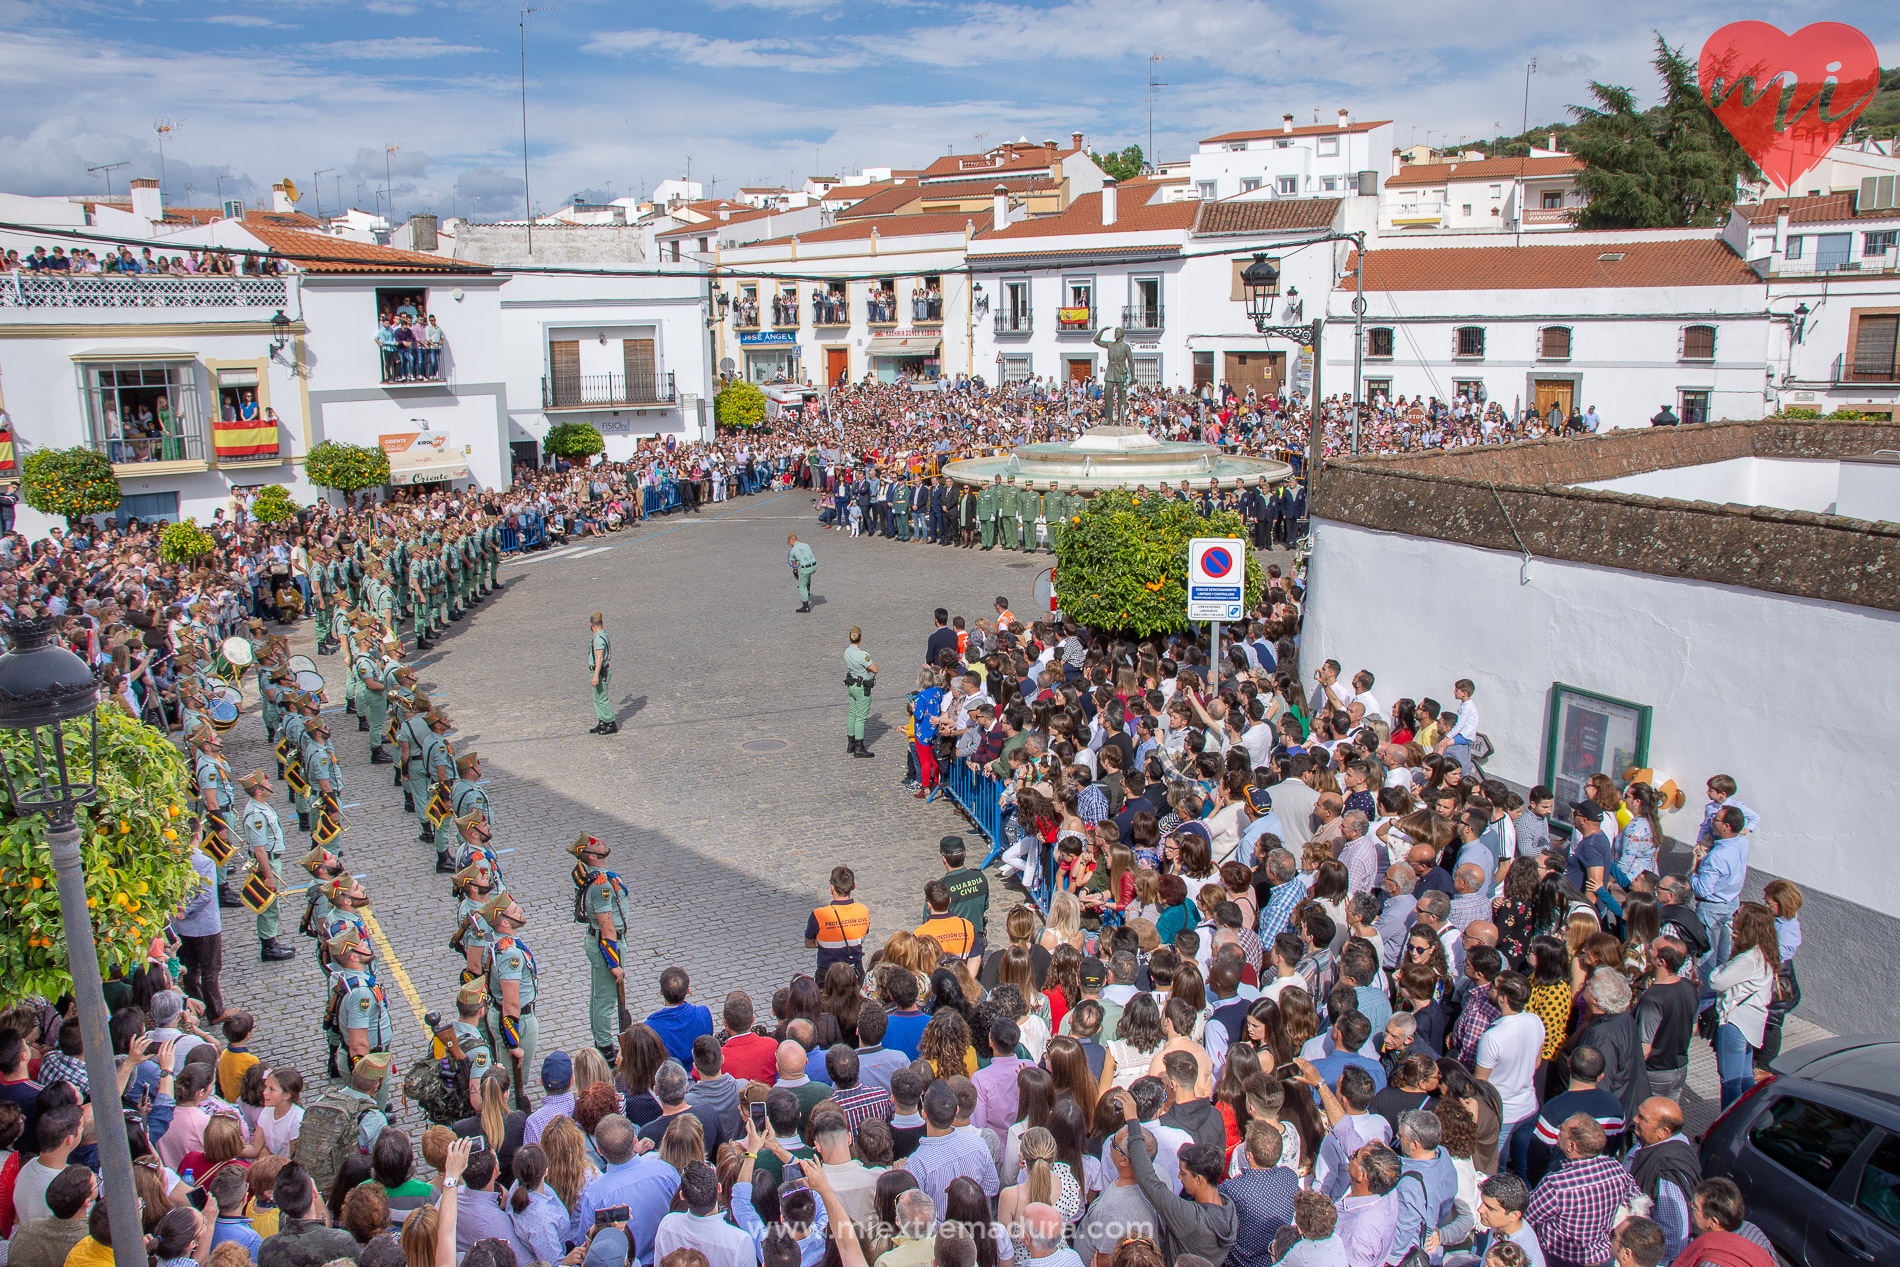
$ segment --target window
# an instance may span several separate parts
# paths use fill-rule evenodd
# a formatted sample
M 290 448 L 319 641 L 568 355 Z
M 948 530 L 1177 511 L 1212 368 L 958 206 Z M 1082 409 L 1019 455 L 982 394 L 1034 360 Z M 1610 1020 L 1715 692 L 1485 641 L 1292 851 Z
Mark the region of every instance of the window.
M 1137 355 L 1132 359 L 1136 386 L 1159 387 L 1161 383 L 1161 357 L 1157 355 Z
M 1258 190 L 1262 184 L 1262 179 L 1257 177 L 1247 177 L 1240 180 L 1240 191 L 1243 193 L 1252 192 Z
M 1326 176 L 1321 178 L 1321 185 L 1324 192 L 1336 192 L 1338 187 L 1338 178 L 1333 176 Z
M 1686 389 L 1678 391 L 1678 416 L 1684 425 L 1702 423 L 1709 421 L 1710 399 L 1711 392 L 1704 390 L 1695 390 Z
M 1252 263 L 1251 257 L 1231 260 L 1231 283 L 1230 300 L 1243 303 L 1248 298 L 1246 285 L 1242 279 L 1242 274 Z M 1281 262 L 1277 257 L 1269 257 L 1268 262 L 1276 271 L 1276 280 L 1268 291 L 1271 296 L 1277 297 L 1280 292 L 1280 281 L 1283 275 L 1279 273 Z
M 1900 231 L 1889 230 L 1885 231 L 1866 233 L 1862 252 L 1863 258 L 1879 257 L 1894 250 Z
M 1559 190 L 1548 190 L 1542 192 L 1541 201 L 1542 208 L 1546 210 L 1561 210 L 1563 205 L 1563 193 Z
M 1750 1141 L 1754 1148 L 1822 1192 L 1827 1192 L 1870 1130 L 1869 1124 L 1845 1112 L 1789 1096 L 1780 1100 L 1750 1128 Z
M 1298 176 L 1279 176 L 1277 180 L 1277 191 L 1282 195 L 1293 195 L 1298 193 Z
M 1390 400 L 1392 392 L 1392 379 L 1370 378 L 1364 380 L 1364 389 L 1367 399 L 1385 398 Z
M 204 460 L 203 429 L 194 361 L 91 363 L 83 367 L 87 411 L 93 448 L 104 452 L 113 463 Z
M 1817 247 L 1815 257 L 1815 267 L 1818 272 L 1844 268 L 1850 261 L 1853 234 L 1849 233 L 1828 233 L 1817 235 Z
M 1064 278 L 1061 305 L 1058 312 L 1058 330 L 1092 330 L 1094 326 L 1093 278 Z
M 1899 377 L 1896 353 L 1900 337 L 1900 315 L 1856 314 L 1857 318 L 1854 329 L 1852 357 L 1852 371 L 1855 378 L 1892 381 Z
M 1485 332 L 1483 327 L 1465 326 L 1455 329 L 1455 356 L 1463 358 L 1477 358 L 1484 356 Z
M 1201 181 L 1197 183 L 1198 194 L 1201 199 L 1212 200 L 1217 197 L 1217 187 L 1215 181 Z
M 1222 148 L 1226 151 L 1231 152 L 1241 152 L 1246 151 L 1249 147 L 1247 141 L 1239 141 L 1225 143 Z
M 378 317 L 407 318 L 412 324 L 426 321 L 427 311 L 427 291 L 423 289 L 400 287 L 377 289 L 376 294 Z
M 1377 358 L 1391 358 L 1394 354 L 1395 341 L 1393 328 L 1373 327 L 1367 330 L 1367 343 L 1366 356 Z
M 1214 353 L 1197 351 L 1192 353 L 1193 384 L 1197 392 L 1202 385 L 1212 385 L 1214 372 Z
M 1568 360 L 1571 355 L 1571 330 L 1566 327 L 1545 327 L 1539 333 L 1538 355 L 1540 359 L 1553 360 Z
M 1337 156 L 1340 152 L 1340 139 L 1336 136 L 1323 136 L 1317 139 L 1316 150 L 1317 156 L 1326 157 Z
M 1785 259 L 1794 260 L 1802 259 L 1804 254 L 1804 238 L 1800 235 L 1792 235 L 1787 238 L 1783 254 Z
M 145 524 L 161 521 L 166 522 L 177 522 L 179 518 L 179 493 L 168 492 L 133 494 L 123 494 L 114 513 L 123 525 L 135 518 Z
M 681 261 L 681 244 L 679 239 L 668 240 L 665 245 L 666 259 L 670 262 L 677 263 Z
M 704 254 L 708 252 L 709 248 L 709 237 L 701 237 L 697 239 L 697 249 L 699 253 Z
M 1889 1229 L 1900 1232 L 1900 1136 L 1890 1132 L 1864 1165 L 1854 1207 Z
M 1463 397 L 1467 402 L 1482 403 L 1488 398 L 1483 383 L 1479 380 L 1453 380 L 1453 392 L 1455 397 Z
M 1704 325 L 1687 326 L 1682 330 L 1679 355 L 1683 360 L 1713 360 L 1715 355 L 1716 328 L 1712 326 Z
M 1027 354 L 1017 356 L 1005 356 L 1003 366 L 1003 381 L 1007 383 L 1019 383 L 1027 381 L 1031 376 L 1031 358 Z
M 1293 143 L 1290 139 L 1283 137 L 1275 139 L 1276 148 L 1282 149 L 1291 148 Z
M 1489 197 L 1496 200 L 1502 196 L 1502 186 L 1498 183 L 1494 183 L 1489 186 Z
M 1461 204 L 1461 212 L 1463 216 L 1470 217 L 1473 213 L 1473 204 Z

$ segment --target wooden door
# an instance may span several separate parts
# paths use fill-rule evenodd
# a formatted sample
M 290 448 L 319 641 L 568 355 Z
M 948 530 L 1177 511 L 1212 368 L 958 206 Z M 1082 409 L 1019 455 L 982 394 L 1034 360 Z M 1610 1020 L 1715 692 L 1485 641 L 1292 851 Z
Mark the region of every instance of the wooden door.
M 1277 396 L 1281 384 L 1284 380 L 1284 353 L 1259 351 L 1261 352 L 1228 352 L 1224 354 L 1225 381 L 1231 384 L 1236 392 L 1244 397 L 1250 385 L 1260 398 Z
M 551 398 L 556 406 L 579 404 L 581 399 L 579 344 L 578 340 L 550 341 L 549 351 Z
M 1087 382 L 1093 377 L 1093 365 L 1091 360 L 1087 358 L 1073 358 L 1066 361 L 1068 379 L 1072 382 Z
M 625 394 L 619 399 L 631 401 L 659 400 L 657 395 L 655 341 L 649 338 L 623 340 L 623 363 L 625 378 Z
M 1566 420 L 1571 414 L 1574 386 L 1570 380 L 1537 380 L 1535 384 L 1537 413 L 1541 417 L 1547 417 L 1553 404 L 1559 406 Z
M 836 386 L 840 380 L 848 371 L 848 348 L 825 348 L 826 386 Z

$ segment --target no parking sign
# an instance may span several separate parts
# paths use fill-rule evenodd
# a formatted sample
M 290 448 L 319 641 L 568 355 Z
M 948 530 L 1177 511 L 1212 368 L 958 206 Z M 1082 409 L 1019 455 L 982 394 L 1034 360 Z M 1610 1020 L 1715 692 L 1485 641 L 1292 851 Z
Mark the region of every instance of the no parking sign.
M 1188 603 L 1187 618 L 1193 621 L 1238 621 L 1243 615 L 1246 544 L 1242 538 L 1194 538 L 1189 545 Z

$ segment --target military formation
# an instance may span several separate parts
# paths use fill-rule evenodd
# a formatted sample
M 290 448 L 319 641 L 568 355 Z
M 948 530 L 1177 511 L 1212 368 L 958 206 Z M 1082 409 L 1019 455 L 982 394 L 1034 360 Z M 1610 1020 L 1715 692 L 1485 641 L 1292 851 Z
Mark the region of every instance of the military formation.
M 977 494 L 975 501 L 976 526 L 984 550 L 1000 545 L 1002 549 L 1029 552 L 1042 548 L 1053 554 L 1059 544 L 1061 530 L 1081 514 L 1087 500 L 1075 485 L 1064 493 L 1053 480 L 1040 492 L 1030 480 L 1018 487 L 1015 476 L 997 476 Z
M 254 619 L 240 638 L 219 643 L 204 629 L 180 630 L 178 692 L 204 851 L 217 865 L 220 905 L 251 908 L 263 961 L 294 959 L 284 922 L 312 941 L 325 992 L 322 1025 L 333 1079 L 371 1065 L 387 1069 L 395 1037 L 389 1001 L 375 968 L 380 931 L 368 913 L 369 891 L 343 862 L 341 837 L 348 831 L 345 766 L 326 714 L 354 718 L 370 767 L 386 766 L 456 903 L 455 925 L 447 941 L 461 968 L 453 1021 L 431 1011 L 432 1050 L 416 1058 L 403 1087 L 437 1121 L 468 1113 L 468 1084 L 498 1064 L 508 1067 L 517 1102 L 525 1104 L 525 1076 L 536 1068 L 538 972 L 534 953 L 522 936 L 527 917 L 508 891 L 493 809 L 477 752 L 456 750 L 451 719 L 403 660 L 405 626 L 419 651 L 495 589 L 501 553 L 498 521 L 480 516 L 461 522 L 388 525 L 386 533 L 312 550 L 312 594 L 320 657 L 336 656 L 344 682 L 340 709 L 330 703 L 330 684 L 309 657 L 293 656 L 287 639 Z M 593 837 L 574 844 L 575 920 L 584 925 L 591 973 L 590 1024 L 593 1041 L 612 1062 L 627 1025 L 621 948 L 629 921 L 625 883 L 604 865 L 611 849 Z M 234 777 L 221 742 L 239 715 L 243 665 L 255 666 L 259 709 L 276 767 Z M 295 857 L 310 880 L 300 893 L 288 878 L 286 860 Z M 596 625 L 598 686 L 606 686 L 605 634 Z M 287 839 L 291 812 L 307 844 Z M 278 785 L 289 794 L 289 809 L 279 816 Z M 362 777 L 359 758 L 348 777 Z
M 999 475 L 982 488 L 953 484 L 946 476 L 932 479 L 908 471 L 884 476 L 873 472 L 833 491 L 834 512 L 821 520 L 837 526 L 847 505 L 855 499 L 863 532 L 904 541 L 916 540 L 942 544 L 1024 551 L 1056 550 L 1063 528 L 1081 514 L 1087 499 L 1074 484 L 1064 491 L 1054 480 L 1039 488 L 1032 482 Z

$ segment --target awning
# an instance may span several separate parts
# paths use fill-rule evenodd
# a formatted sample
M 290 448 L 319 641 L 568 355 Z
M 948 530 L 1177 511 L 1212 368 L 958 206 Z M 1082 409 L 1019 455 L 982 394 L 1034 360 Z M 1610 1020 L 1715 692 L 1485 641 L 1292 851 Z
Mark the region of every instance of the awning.
M 923 357 L 935 355 L 941 347 L 941 337 L 884 337 L 870 339 L 866 349 L 868 355 Z

